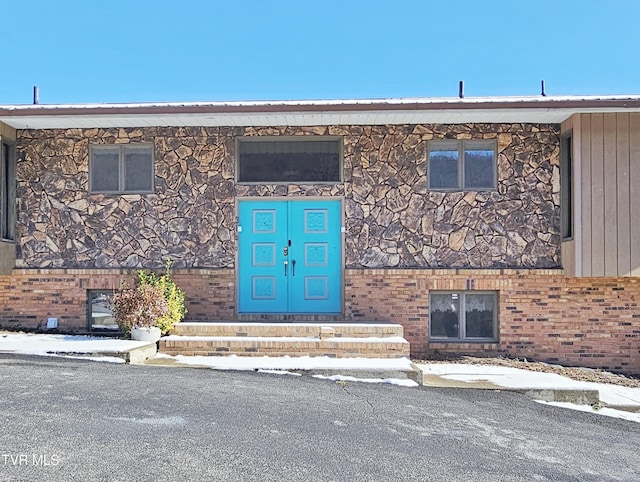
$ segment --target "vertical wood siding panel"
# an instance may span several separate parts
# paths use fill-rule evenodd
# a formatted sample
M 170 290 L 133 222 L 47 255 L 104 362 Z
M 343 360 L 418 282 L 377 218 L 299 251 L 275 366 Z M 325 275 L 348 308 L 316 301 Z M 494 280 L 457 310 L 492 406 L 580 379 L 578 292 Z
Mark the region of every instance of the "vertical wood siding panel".
M 605 276 L 618 276 L 618 247 L 617 224 L 617 201 L 616 148 L 616 113 L 611 113 L 603 115 L 603 193 L 604 217 L 603 215 L 604 227 L 603 231 L 604 237 L 603 257 L 604 259 L 604 272 Z
M 592 226 L 591 219 L 591 187 L 592 183 L 591 176 L 591 114 L 585 114 L 581 116 L 582 125 L 581 128 L 581 187 L 581 203 L 582 207 L 581 211 L 582 219 L 581 227 L 582 249 L 582 256 L 581 263 L 583 276 L 592 276 L 592 235 L 591 230 Z
M 0 122 L 0 137 L 2 137 L 12 142 L 16 140 L 16 130 L 13 128 L 5 124 Z
M 630 186 L 630 246 L 631 272 L 632 276 L 640 276 L 640 113 L 631 113 L 630 116 Z
M 561 246 L 562 266 L 564 271 L 564 275 L 568 277 L 572 277 L 576 276 L 575 263 L 575 240 L 570 240 L 568 241 L 562 241 Z
M 574 246 L 574 276 L 583 276 L 582 247 L 583 238 L 582 233 L 582 191 L 584 188 L 582 185 L 582 154 L 581 150 L 582 144 L 582 116 L 578 114 L 572 116 L 573 139 L 572 146 L 573 150 L 572 154 L 573 166 L 573 186 L 572 190 L 573 196 L 573 224 Z
M 629 152 L 629 113 L 617 113 L 617 138 L 616 145 L 617 203 L 618 259 L 618 267 L 617 271 L 619 276 L 629 276 L 631 272 L 630 251 L 630 215 Z
M 604 229 L 605 229 L 604 218 L 604 114 L 591 114 L 591 175 L 592 179 L 591 188 L 592 262 L 592 276 L 604 276 L 605 272 L 604 261 L 604 252 L 605 248 Z

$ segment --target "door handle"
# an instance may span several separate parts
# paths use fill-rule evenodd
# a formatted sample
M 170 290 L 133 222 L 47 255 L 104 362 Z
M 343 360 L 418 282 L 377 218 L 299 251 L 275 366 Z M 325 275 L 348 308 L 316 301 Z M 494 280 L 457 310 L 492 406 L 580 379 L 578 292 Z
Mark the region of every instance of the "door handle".
M 296 260 L 294 260 L 296 259 L 292 260 L 292 276 L 295 276 L 295 270 Z
M 284 276 L 287 277 L 288 263 L 288 261 L 286 260 L 284 260 Z M 294 262 L 294 267 L 295 265 L 295 260 Z

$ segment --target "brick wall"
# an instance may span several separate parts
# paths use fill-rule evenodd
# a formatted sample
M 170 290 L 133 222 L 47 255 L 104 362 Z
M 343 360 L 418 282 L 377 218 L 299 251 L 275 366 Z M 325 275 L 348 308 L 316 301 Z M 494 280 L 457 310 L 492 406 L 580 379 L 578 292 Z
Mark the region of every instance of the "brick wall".
M 230 269 L 222 270 L 178 270 L 172 275 L 177 284 L 185 291 L 188 312 L 187 318 L 192 321 L 232 320 L 235 316 L 235 294 L 236 288 L 235 271 Z
M 640 278 L 565 278 L 560 270 L 346 270 L 345 306 L 348 318 L 399 322 L 405 327 L 405 336 L 411 343 L 412 357 L 426 357 L 438 353 L 455 353 L 475 355 L 506 355 L 559 363 L 567 365 L 603 368 L 628 373 L 640 374 Z M 466 290 L 468 280 L 472 280 L 476 290 L 499 290 L 499 341 L 495 343 L 456 343 L 430 342 L 428 338 L 429 303 L 429 290 Z
M 44 328 L 48 317 L 57 317 L 60 331 L 85 331 L 88 325 L 87 318 L 87 290 L 115 290 L 125 281 L 132 284 L 135 279 L 135 270 L 54 270 L 16 269 L 11 276 L 0 276 L 0 327 L 15 329 L 21 328 L 38 329 Z M 234 315 L 235 277 L 233 270 L 182 270 L 175 273 L 174 277 L 179 286 L 185 290 L 187 299 L 188 319 L 193 320 L 232 319 Z
M 640 374 L 640 278 L 565 278 L 561 270 L 510 270 L 358 269 L 346 269 L 345 274 L 345 319 L 352 321 L 388 321 L 402 324 L 414 357 L 427 357 L 436 353 L 451 353 L 485 355 L 506 355 L 578 366 L 604 368 L 620 372 Z M 13 276 L 0 276 L 0 327 L 43 328 L 49 315 L 58 317 L 60 330 L 83 331 L 87 328 L 86 296 L 89 289 L 115 289 L 125 280 L 132 280 L 134 272 L 127 270 L 35 270 L 14 270 Z M 465 290 L 470 279 L 476 290 L 494 290 L 499 292 L 499 341 L 495 343 L 446 343 L 429 341 L 429 290 Z M 216 270 L 175 270 L 174 279 L 187 293 L 188 320 L 235 320 L 235 272 L 229 269 Z

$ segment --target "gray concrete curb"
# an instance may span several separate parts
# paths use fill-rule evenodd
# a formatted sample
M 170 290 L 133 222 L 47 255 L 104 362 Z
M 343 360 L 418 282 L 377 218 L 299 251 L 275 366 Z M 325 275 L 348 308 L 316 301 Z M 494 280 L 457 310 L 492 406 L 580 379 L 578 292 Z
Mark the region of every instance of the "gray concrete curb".
M 109 357 L 122 358 L 126 363 L 133 364 L 143 364 L 146 360 L 154 358 L 157 353 L 157 345 L 155 342 L 151 342 L 145 345 L 121 351 L 76 352 L 56 351 L 47 352 L 48 354 L 72 357 Z
M 288 370 L 293 373 L 297 373 L 310 376 L 319 375 L 327 377 L 337 375 L 348 376 L 363 379 L 402 379 L 415 380 L 415 371 L 393 370 L 351 369 L 299 369 L 297 370 Z
M 127 363 L 132 364 L 142 364 L 148 359 L 154 358 L 157 353 L 157 343 L 151 342 L 146 345 L 119 352 L 114 356 L 118 356 L 124 359 Z
M 600 403 L 599 391 L 594 389 L 575 389 L 553 388 L 513 388 L 503 387 L 487 381 L 468 382 L 455 380 L 449 380 L 436 375 L 423 373 L 421 369 L 416 365 L 412 364 L 416 378 L 414 379 L 420 386 L 427 387 L 456 388 L 492 390 L 497 390 L 518 393 L 525 395 L 532 399 L 547 402 L 565 402 L 583 405 L 595 405 Z
M 535 400 L 550 402 L 566 402 L 581 405 L 594 405 L 600 402 L 598 390 L 584 389 L 548 389 L 528 388 L 520 389 L 500 388 L 503 390 L 523 394 Z

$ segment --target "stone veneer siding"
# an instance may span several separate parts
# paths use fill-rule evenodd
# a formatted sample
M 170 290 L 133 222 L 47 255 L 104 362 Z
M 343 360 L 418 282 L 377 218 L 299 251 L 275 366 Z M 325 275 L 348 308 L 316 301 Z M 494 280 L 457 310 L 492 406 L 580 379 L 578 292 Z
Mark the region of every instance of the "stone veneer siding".
M 559 125 L 477 124 L 469 125 L 334 126 L 324 127 L 83 129 L 18 131 L 18 268 L 113 268 L 160 267 L 169 256 L 179 268 L 234 268 L 236 250 L 236 199 L 247 196 L 336 196 L 345 198 L 345 266 L 350 267 L 509 267 L 550 268 L 559 266 Z M 343 183 L 326 185 L 239 185 L 235 183 L 236 138 L 246 136 L 285 136 L 290 135 L 329 135 L 342 137 L 344 145 Z M 429 192 L 427 174 L 427 142 L 432 139 L 496 139 L 498 156 L 498 187 L 494 192 Z M 155 193 L 150 195 L 105 195 L 88 193 L 88 162 L 89 144 L 153 143 L 155 147 Z
M 349 321 L 386 321 L 403 324 L 406 339 L 410 342 L 412 357 L 426 357 L 438 353 L 451 353 L 481 355 L 505 355 L 572 365 L 603 368 L 631 374 L 640 374 L 640 278 L 565 278 L 561 270 L 347 269 L 345 273 L 345 319 Z M 11 276 L 0 276 L 0 326 L 16 329 L 20 327 L 44 328 L 48 316 L 58 317 L 60 327 L 67 331 L 83 331 L 87 329 L 86 303 L 87 289 L 112 289 L 120 286 L 121 281 L 134 279 L 134 271 L 120 270 L 49 270 L 19 269 Z M 469 279 L 474 280 L 475 289 L 499 291 L 499 340 L 495 343 L 446 343 L 429 341 L 429 290 L 465 290 Z M 215 270 L 175 270 L 175 278 L 187 293 L 188 318 L 192 320 L 235 320 L 235 271 L 228 269 Z

